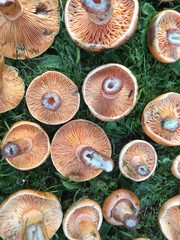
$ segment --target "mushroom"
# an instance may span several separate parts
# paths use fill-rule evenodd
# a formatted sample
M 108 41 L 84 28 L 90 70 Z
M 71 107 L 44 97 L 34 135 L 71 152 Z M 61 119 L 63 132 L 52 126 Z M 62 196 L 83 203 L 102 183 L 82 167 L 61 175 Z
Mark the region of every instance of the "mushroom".
M 18 76 L 18 72 L 12 67 L 5 65 L 3 56 L 0 52 L 0 113 L 2 113 L 10 110 L 15 108 L 20 102 L 22 99 L 24 95 L 24 88 L 25 88 L 23 80 Z
M 108 222 L 113 225 L 118 226 L 124 225 L 126 228 L 131 229 L 136 229 L 137 226 L 139 221 L 138 220 L 137 216 L 139 212 L 140 208 L 140 204 L 139 200 L 136 195 L 132 192 L 126 189 L 119 189 L 110 194 L 105 200 L 102 207 L 103 215 L 107 222 Z
M 70 36 L 75 43 L 82 48 L 86 50 L 95 51 L 100 51 L 106 49 L 114 48 L 128 41 L 135 31 L 137 26 L 139 10 L 139 5 L 138 0 L 98 0 L 67 0 L 65 8 L 65 22 L 66 28 Z
M 89 73 L 84 80 L 82 91 L 84 100 L 92 114 L 99 119 L 103 121 L 116 121 L 124 117 L 130 113 L 134 107 L 136 103 L 137 99 L 138 89 L 137 81 L 135 77 L 129 69 L 122 65 L 112 63 L 110 64 L 106 64 L 96 68 Z
M 180 144 L 180 110 L 179 106 L 180 100 L 180 94 L 172 92 L 169 92 L 164 94 L 157 97 L 147 104 L 147 105 L 144 109 L 142 116 L 142 127 L 145 133 L 154 141 L 160 144 L 168 146 L 179 146 Z
M 60 124 L 64 123 L 68 121 L 75 115 L 78 110 L 80 102 L 80 98 L 77 86 L 66 76 L 61 73 L 54 71 L 48 71 L 43 74 L 35 78 L 30 84 L 27 90 L 26 95 L 26 100 L 28 108 L 32 116 L 41 122 L 48 124 Z
M 172 164 L 171 169 L 172 174 L 178 179 L 180 179 L 180 155 L 179 155 L 173 160 Z
M 98 203 L 93 200 L 86 198 L 84 198 L 74 203 L 69 207 L 64 216 L 63 221 L 63 230 L 66 237 L 70 240 L 101 240 L 100 235 L 98 231 L 100 229 L 103 219 L 102 212 L 101 208 Z
M 151 239 L 143 238 L 137 238 L 135 239 L 133 240 L 149 240 Z
M 49 192 L 44 192 L 33 190 L 21 190 L 11 195 L 6 199 L 3 202 L 0 206 L 0 235 L 3 239 L 10 240 L 15 240 L 19 239 L 26 240 L 31 240 L 35 239 L 48 240 L 52 237 L 61 225 L 63 215 L 60 202 L 55 195 Z
M 113 170 L 114 164 L 113 160 L 110 158 L 111 154 L 111 147 L 110 142 L 104 131 L 97 125 L 89 121 L 81 119 L 77 119 L 69 122 L 62 126 L 56 133 L 52 141 L 51 150 L 51 155 L 52 161 L 55 167 L 59 173 L 68 178 L 74 181 L 86 181 L 95 177 L 101 173 L 104 169 L 107 173 Z
M 35 0 L 31 1 L 19 0 L 0 0 L 0 19 L 1 17 L 0 26 L 1 31 L 0 40 L 0 50 L 4 56 L 15 59 L 23 59 L 36 57 L 44 52 L 49 48 L 53 41 L 59 30 L 60 16 L 59 11 L 58 0 L 51 0 L 47 1 Z
M 148 43 L 151 54 L 159 61 L 165 63 L 172 63 L 176 61 L 180 58 L 180 13 L 177 11 L 173 10 L 169 9 L 171 10 L 164 10 L 159 13 L 152 19 L 148 32 Z
M 121 150 L 119 157 L 119 167 L 122 174 L 126 177 L 132 180 L 137 182 L 146 180 L 148 178 L 153 174 L 157 165 L 157 155 L 156 151 L 153 146 L 149 143 L 145 141 L 141 140 L 135 140 L 126 144 Z
M 45 131 L 36 123 L 28 121 L 19 121 L 12 126 L 3 138 L 1 146 L 1 152 L 2 156 L 6 159 L 9 164 L 15 168 L 21 170 L 29 170 L 37 167 L 43 163 L 48 157 L 50 153 L 50 145 L 49 138 Z
M 169 240 L 179 240 L 180 232 L 180 195 L 177 195 L 164 202 L 159 210 L 158 215 L 158 219 L 161 230 L 165 237 Z

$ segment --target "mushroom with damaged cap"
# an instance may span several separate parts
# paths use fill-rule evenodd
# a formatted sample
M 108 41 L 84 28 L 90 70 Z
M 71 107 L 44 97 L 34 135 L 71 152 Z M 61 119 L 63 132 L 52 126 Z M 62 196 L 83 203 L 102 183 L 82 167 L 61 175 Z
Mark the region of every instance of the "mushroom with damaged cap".
M 179 155 L 175 157 L 172 163 L 171 167 L 171 171 L 174 176 L 178 179 L 180 179 L 180 155 Z

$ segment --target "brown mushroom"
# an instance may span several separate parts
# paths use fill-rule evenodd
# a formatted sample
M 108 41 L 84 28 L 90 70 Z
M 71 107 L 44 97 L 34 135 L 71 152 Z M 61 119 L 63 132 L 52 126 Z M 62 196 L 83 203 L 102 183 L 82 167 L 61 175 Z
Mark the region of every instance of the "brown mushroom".
M 59 30 L 60 16 L 59 11 L 58 0 L 41 1 L 41 0 L 28 1 L 24 0 L 4 0 L 0 2 L 0 27 L 1 31 L 0 38 L 0 50 L 4 56 L 11 58 L 18 59 L 32 58 L 37 56 L 43 53 L 49 48 L 53 41 Z
M 101 208 L 98 203 L 93 200 L 86 198 L 84 198 L 74 203 L 69 207 L 64 216 L 63 221 L 63 230 L 66 237 L 70 240 L 86 240 L 99 240 L 101 239 L 98 231 L 100 229 L 103 219 L 102 212 Z
M 52 141 L 51 151 L 51 155 L 52 161 L 55 167 L 59 173 L 68 178 L 74 181 L 86 181 L 95 177 L 101 173 L 104 169 L 107 173 L 113 170 L 114 164 L 113 160 L 110 158 L 111 154 L 111 147 L 110 142 L 104 131 L 97 125 L 91 122 L 86 120 L 78 119 L 69 122 L 62 126 L 56 133 Z
M 75 115 L 78 110 L 80 102 L 80 98 L 77 86 L 66 76 L 61 73 L 54 71 L 49 71 L 35 78 L 30 84 L 27 90 L 26 95 L 26 100 L 28 108 L 32 116 L 38 120 L 44 123 L 49 124 L 61 124 L 66 122 L 70 120 Z
M 122 174 L 126 177 L 132 180 L 137 182 L 146 180 L 148 178 L 153 174 L 157 165 L 157 155 L 156 151 L 153 146 L 149 143 L 145 141 L 141 140 L 135 140 L 126 144 L 121 150 L 119 157 L 119 167 Z
M 29 170 L 37 167 L 43 163 L 48 157 L 50 153 L 50 145 L 49 138 L 45 131 L 36 123 L 31 122 L 27 121 L 19 121 L 12 126 L 3 138 L 1 148 L 1 152 L 2 156 L 6 159 L 9 164 L 15 168 L 21 170 Z
M 24 95 L 24 88 L 25 88 L 23 80 L 18 76 L 18 73 L 13 67 L 5 65 L 4 62 L 4 58 L 2 54 L 0 52 L 0 113 L 2 113 L 10 110 L 15 108 L 20 102 L 22 99 Z
M 158 217 L 159 224 L 162 232 L 167 239 L 170 240 L 179 240 L 180 234 L 180 195 L 177 195 L 164 202 L 159 210 Z
M 138 88 L 137 81 L 135 77 L 129 69 L 122 65 L 112 63 L 110 64 L 106 64 L 96 68 L 89 73 L 84 80 L 82 91 L 84 100 L 92 114 L 96 117 L 103 121 L 115 121 L 120 119 L 124 117 L 130 113 L 134 107 L 136 103 L 137 99 Z
M 173 160 L 172 164 L 171 169 L 172 174 L 178 179 L 180 179 L 180 155 L 179 155 Z
M 94 51 L 99 51 L 105 49 L 113 48 L 123 44 L 132 36 L 136 29 L 138 20 L 139 9 L 139 5 L 138 0 L 85 0 L 67 0 L 65 8 L 65 22 L 66 28 L 69 34 L 73 41 L 81 47 L 87 50 Z
M 54 194 L 47 192 L 42 192 L 34 190 L 21 190 L 11 195 L 6 199 L 3 202 L 0 206 L 0 235 L 3 239 L 10 240 L 16 240 L 20 239 L 25 240 L 39 239 L 44 240 L 49 240 L 55 233 L 61 225 L 63 215 L 60 202 Z

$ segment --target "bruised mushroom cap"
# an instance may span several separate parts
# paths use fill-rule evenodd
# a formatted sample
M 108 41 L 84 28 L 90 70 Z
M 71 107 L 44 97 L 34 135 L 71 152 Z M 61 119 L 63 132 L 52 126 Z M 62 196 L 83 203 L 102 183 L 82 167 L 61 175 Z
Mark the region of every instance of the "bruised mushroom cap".
M 86 181 L 95 177 L 99 175 L 102 171 L 102 169 L 94 169 L 86 165 L 79 161 L 76 155 L 77 149 L 81 146 L 89 146 L 100 152 L 106 156 L 111 157 L 111 147 L 110 142 L 105 132 L 97 125 L 89 121 L 81 119 L 77 119 L 79 120 L 74 120 L 67 123 L 60 128 L 56 133 L 52 141 L 51 150 L 51 155 L 52 161 L 55 167 L 59 173 L 68 178 L 74 181 Z
M 64 216 L 63 221 L 63 230 L 66 237 L 70 240 L 75 240 L 80 239 L 79 233 L 77 231 L 75 225 L 76 219 L 82 214 L 86 214 L 90 216 L 91 216 L 92 222 L 96 225 L 98 230 L 99 230 L 102 224 L 103 218 L 102 212 L 101 208 L 98 203 L 93 200 L 86 198 L 82 199 L 80 199 L 80 200 L 74 203 L 69 207 Z
M 0 12 L 0 27 L 1 31 L 0 38 L 0 50 L 4 56 L 15 59 L 23 59 L 36 57 L 46 51 L 50 47 L 53 42 L 55 37 L 59 30 L 60 19 L 59 8 L 58 0 L 51 0 L 45 1 L 35 0 L 31 1 L 23 0 L 19 0 L 22 7 L 22 12 L 18 18 L 13 20 L 9 19 Z
M 172 92 L 170 92 L 159 96 L 150 102 L 148 103 L 143 112 L 142 117 L 142 127 L 144 132 L 154 141 L 160 144 L 168 146 L 179 146 L 180 144 L 180 94 Z M 164 128 L 162 128 L 163 121 L 169 118 L 173 120 L 174 118 L 174 122 L 173 125 L 177 128 L 175 129 L 171 129 L 171 131 L 168 130 Z M 169 124 L 169 128 L 172 128 L 171 127 Z
M 78 110 L 80 102 L 80 97 L 77 86 L 66 76 L 61 73 L 54 71 L 49 71 L 35 78 L 30 84 L 27 90 L 26 95 L 26 100 L 28 108 L 33 117 L 42 122 L 48 124 L 60 124 L 64 123 L 68 121 L 75 115 Z
M 82 91 L 84 100 L 92 114 L 99 119 L 103 121 L 115 121 L 120 119 L 124 117 L 130 113 L 134 107 L 136 103 L 137 99 L 138 88 L 137 81 L 135 77 L 129 69 L 122 65 L 111 63 L 113 64 L 106 64 L 96 68 L 89 73 L 84 80 Z M 119 89 L 114 97 L 109 97 L 104 94 L 105 90 L 102 89 L 104 86 L 111 96 L 111 90 L 116 90 L 116 84 Z
M 158 219 L 161 230 L 165 237 L 169 240 L 178 240 L 180 235 L 180 195 L 177 195 L 164 202 L 161 207 L 158 214 Z
M 180 58 L 180 13 L 174 10 L 163 10 L 158 14 L 154 17 L 150 24 L 150 26 L 148 32 L 148 42 L 149 48 L 153 56 L 159 61 L 165 63 L 172 63 L 176 61 Z
M 36 210 L 40 212 L 43 216 L 44 225 L 45 225 L 47 233 L 50 239 L 53 236 L 60 226 L 62 221 L 62 217 L 63 215 L 60 202 L 54 194 L 47 192 L 42 192 L 34 190 L 21 190 L 11 195 L 6 199 L 3 202 L 0 206 L 0 236 L 4 239 L 22 239 L 23 217 L 29 214 L 32 210 Z
M 21 170 L 29 170 L 37 167 L 44 163 L 48 157 L 50 153 L 50 145 L 49 138 L 45 131 L 36 123 L 28 121 L 20 121 L 16 123 L 12 125 L 12 126 L 9 130 L 4 137 L 2 141 L 1 148 L 7 143 L 16 141 L 16 140 L 25 138 L 26 139 L 30 139 L 31 143 L 31 147 L 30 150 L 21 155 L 19 155 L 15 157 L 9 158 L 5 158 L 8 163 L 15 168 Z
M 100 51 L 106 49 L 114 48 L 128 41 L 135 31 L 137 26 L 139 10 L 139 4 L 137 0 L 114 0 L 112 4 L 113 4 L 113 10 L 111 19 L 105 24 L 101 25 L 96 24 L 90 20 L 86 11 L 82 6 L 81 0 L 68 0 L 65 7 L 65 22 L 66 28 L 72 40 L 82 48 L 86 50 L 95 51 Z M 99 2 L 94 0 L 93 0 L 94 3 Z
M 119 167 L 122 174 L 126 177 L 132 180 L 137 182 L 146 180 L 148 178 L 153 174 L 157 165 L 157 155 L 156 151 L 153 146 L 149 143 L 145 141 L 141 140 L 135 140 L 126 144 L 121 150 L 119 157 Z M 139 163 L 143 165 L 145 163 L 148 169 L 148 174 L 144 176 L 142 175 L 137 174 L 135 170 L 135 166 L 132 164 L 133 158 L 139 158 Z
M 173 160 L 172 164 L 171 169 L 172 174 L 178 179 L 180 179 L 180 155 L 179 155 Z

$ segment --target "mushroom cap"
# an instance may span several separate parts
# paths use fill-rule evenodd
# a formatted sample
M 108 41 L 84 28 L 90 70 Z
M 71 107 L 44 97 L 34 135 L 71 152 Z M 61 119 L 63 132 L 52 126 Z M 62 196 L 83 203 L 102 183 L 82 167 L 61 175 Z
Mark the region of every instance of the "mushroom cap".
M 109 140 L 105 132 L 97 125 L 89 121 L 81 119 L 77 119 L 79 120 L 74 120 L 67 123 L 60 128 L 56 133 L 52 141 L 51 150 L 51 155 L 52 161 L 55 167 L 60 174 L 74 181 L 86 181 L 95 177 L 99 175 L 102 171 L 102 169 L 94 169 L 82 163 L 76 156 L 77 150 L 80 146 L 89 146 L 93 148 L 108 157 L 112 156 L 111 155 L 111 145 Z
M 177 195 L 164 202 L 162 205 L 159 211 L 158 215 L 158 219 L 161 230 L 165 237 L 169 240 L 177 240 L 179 239 L 180 231 L 180 195 Z
M 6 199 L 3 202 L 0 206 L 0 236 L 4 239 L 10 239 L 14 240 L 18 239 L 22 239 L 22 231 L 23 215 L 33 210 L 39 210 L 43 215 L 44 224 L 46 228 L 49 239 L 53 236 L 60 226 L 61 225 L 63 213 L 62 212 L 61 205 L 58 199 L 54 194 L 47 192 L 42 192 L 34 190 L 30 190 L 22 190 L 15 193 L 11 195 Z
M 2 146 L 10 142 L 16 141 L 16 140 L 24 138 L 29 138 L 32 142 L 32 147 L 30 151 L 24 153 L 24 154 L 11 158 L 5 158 L 8 163 L 15 168 L 21 170 L 29 170 L 37 167 L 44 163 L 45 161 L 48 157 L 50 153 L 50 145 L 49 138 L 45 131 L 36 123 L 28 121 L 20 121 L 16 123 L 12 125 L 12 126 L 3 138 L 1 146 Z
M 95 51 L 100 51 L 106 49 L 114 48 L 128 41 L 135 31 L 137 26 L 139 10 L 139 4 L 137 0 L 113 0 L 113 10 L 112 17 L 107 23 L 102 25 L 98 25 L 94 23 L 89 19 L 88 14 L 84 8 L 83 8 L 80 0 L 67 0 L 65 8 L 65 22 L 66 28 L 70 36 L 75 43 L 80 47 L 86 50 Z
M 153 146 L 149 143 L 145 141 L 141 140 L 135 140 L 126 144 L 121 150 L 119 157 L 119 167 L 122 174 L 126 177 L 132 180 L 137 182 L 146 180 L 148 178 L 153 174 L 157 165 L 157 155 L 156 151 Z M 131 163 L 132 158 L 136 156 L 140 156 L 145 162 L 148 167 L 149 173 L 147 176 L 141 176 L 135 172 Z
M 180 155 L 179 155 L 173 160 L 172 164 L 171 169 L 172 174 L 178 179 L 180 179 Z
M 20 0 L 23 10 L 22 14 L 16 19 L 12 21 L 8 19 L 0 12 L 0 27 L 1 31 L 0 40 L 0 50 L 4 56 L 15 59 L 23 59 L 36 57 L 46 51 L 50 47 L 53 42 L 55 37 L 59 30 L 60 19 L 59 8 L 58 0 L 41 1 L 37 0 L 30 1 L 24 0 Z
M 137 81 L 135 77 L 129 69 L 122 65 L 118 64 L 110 63 L 112 64 L 107 64 L 100 66 L 93 70 L 88 74 L 84 80 L 82 90 L 84 100 L 92 114 L 99 119 L 103 121 L 116 121 L 124 117 L 130 113 L 134 107 L 136 103 L 137 99 L 138 89 Z M 102 84 L 104 80 L 108 77 L 114 77 L 114 76 L 120 79 L 123 83 L 122 89 L 119 92 L 115 98 L 109 99 L 104 97 L 102 93 Z
M 98 231 L 102 225 L 103 217 L 101 208 L 98 203 L 93 200 L 86 198 L 83 199 L 80 199 L 80 200 L 74 203 L 69 207 L 64 216 L 63 221 L 63 230 L 66 237 L 70 240 L 75 240 L 80 239 L 79 234 L 76 229 L 75 222 L 78 216 L 79 216 L 82 214 L 86 214 L 90 216 L 91 216 L 93 223 L 96 224 Z
M 75 115 L 78 110 L 80 102 L 80 97 L 77 86 L 66 76 L 61 73 L 54 71 L 48 71 L 43 74 L 35 78 L 30 84 L 26 92 L 26 100 L 28 108 L 32 116 L 41 122 L 48 124 L 61 124 L 66 122 L 70 120 Z M 56 91 L 60 96 L 60 107 L 56 111 L 52 111 L 43 107 L 41 103 L 43 95 L 51 91 Z
M 144 109 L 142 116 L 142 122 L 141 120 L 143 130 L 151 139 L 157 143 L 168 146 L 179 146 L 180 144 L 180 128 L 173 132 L 170 132 L 166 130 L 161 128 L 161 121 L 165 118 L 167 117 L 174 118 L 178 119 L 180 122 L 180 94 L 172 92 L 169 92 L 159 96 L 148 103 Z
M 132 203 L 133 207 L 133 211 L 136 216 L 138 215 L 140 208 L 140 204 L 139 200 L 136 195 L 132 192 L 126 189 L 118 189 L 109 195 L 105 200 L 103 204 L 102 209 L 103 215 L 107 222 L 108 222 L 113 225 L 118 226 L 120 226 L 124 224 L 120 222 L 115 220 L 112 216 L 112 210 L 117 203 L 121 200 L 123 199 L 128 200 Z
M 171 44 L 168 40 L 168 33 L 173 30 L 178 32 L 180 28 L 180 14 L 178 11 L 172 10 L 163 10 L 154 17 L 151 22 L 149 27 L 148 34 L 148 41 L 149 49 L 152 55 L 159 61 L 165 63 L 172 63 L 176 61 L 180 58 L 180 44 L 175 45 Z

